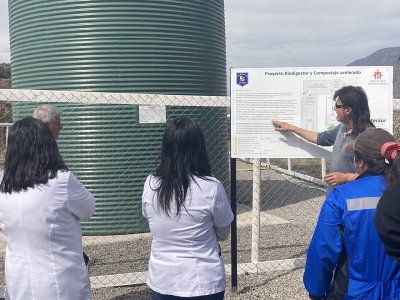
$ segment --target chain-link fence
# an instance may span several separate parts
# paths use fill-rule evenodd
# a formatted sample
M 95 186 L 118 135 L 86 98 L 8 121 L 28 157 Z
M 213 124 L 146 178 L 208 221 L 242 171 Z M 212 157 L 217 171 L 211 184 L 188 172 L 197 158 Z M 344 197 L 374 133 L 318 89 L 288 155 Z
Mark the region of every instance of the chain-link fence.
M 154 169 L 160 149 L 162 134 L 167 123 L 178 116 L 185 115 L 196 119 L 202 126 L 205 132 L 210 158 L 215 175 L 224 185 L 228 194 L 230 193 L 229 137 L 229 119 L 227 115 L 230 102 L 228 97 L 120 94 L 61 91 L 0 90 L 1 116 L 0 146 L 1 164 L 4 160 L 8 128 L 13 122 L 25 116 L 30 116 L 39 104 L 52 104 L 63 111 L 62 120 L 64 128 L 57 141 L 62 155 L 67 165 L 96 197 L 96 213 L 89 222 L 82 223 L 84 251 L 90 256 L 89 271 L 93 289 L 104 287 L 143 284 L 146 280 L 151 241 L 147 223 L 141 215 L 141 193 L 145 178 Z M 236 159 L 237 217 L 237 267 L 239 275 L 248 276 L 252 273 L 258 274 L 269 271 L 290 270 L 303 267 L 307 249 L 321 205 L 325 197 L 325 187 L 321 178 L 328 168 L 329 160 L 319 159 L 276 159 L 246 160 Z M 5 238 L 0 236 L 0 285 L 5 286 L 4 272 Z M 221 244 L 228 275 L 230 272 L 231 248 L 230 239 Z M 400 103 L 394 101 L 394 133 L 398 140 L 400 132 Z M 264 281 L 252 277 L 251 285 L 262 288 Z M 244 300 L 248 289 L 238 289 Z
M 321 178 L 321 159 L 293 159 L 288 161 L 281 159 L 261 160 L 256 159 L 247 161 L 241 160 L 237 162 L 237 206 L 238 234 L 238 273 L 255 273 L 273 270 L 286 270 L 304 266 L 304 257 L 325 193 L 325 186 Z
M 201 124 L 205 133 L 211 164 L 215 174 L 223 183 L 229 194 L 229 180 L 228 115 L 229 97 L 147 95 L 129 94 L 36 91 L 22 90 L 0 90 L 0 98 L 5 108 L 0 112 L 7 118 L 2 126 L 3 134 L 0 138 L 1 158 L 4 161 L 8 124 L 25 116 L 31 116 L 36 107 L 41 104 L 52 104 L 62 111 L 62 123 L 64 128 L 57 141 L 62 155 L 68 167 L 91 192 L 96 198 L 96 212 L 90 220 L 82 223 L 84 251 L 90 258 L 89 269 L 93 288 L 145 283 L 147 273 L 151 239 L 147 222 L 141 214 L 141 195 L 145 178 L 154 170 L 161 147 L 162 135 L 168 122 L 182 115 L 190 116 Z M 1 259 L 4 260 L 6 241 L 2 234 L 0 243 Z M 4 272 L 0 272 L 0 285 L 5 285 Z M 4 268 L 4 261 L 0 265 L 2 271 Z
M 259 274 L 263 272 L 281 270 L 284 275 L 285 271 L 304 267 L 306 253 L 321 207 L 326 195 L 325 190 L 326 185 L 322 179 L 329 169 L 329 159 L 295 159 L 267 159 L 257 159 L 237 160 L 237 199 L 238 273 L 245 275 L 241 279 L 248 277 L 252 280 L 244 280 L 248 286 L 246 290 L 241 290 L 244 298 L 253 295 L 251 291 L 265 288 L 265 284 L 272 280 L 262 276 L 252 276 L 251 273 Z M 400 99 L 394 99 L 393 106 L 393 134 L 396 140 L 400 141 Z M 286 277 L 281 280 L 282 287 L 287 290 L 278 295 L 271 295 L 271 299 L 279 299 L 279 295 L 288 297 L 289 289 L 296 290 L 291 281 L 288 286 L 284 281 Z M 400 84 L 398 80 L 400 69 L 398 64 L 394 71 L 394 89 L 398 96 Z M 308 299 L 307 293 L 294 297 L 298 299 Z M 302 286 L 301 275 L 296 277 L 298 286 Z

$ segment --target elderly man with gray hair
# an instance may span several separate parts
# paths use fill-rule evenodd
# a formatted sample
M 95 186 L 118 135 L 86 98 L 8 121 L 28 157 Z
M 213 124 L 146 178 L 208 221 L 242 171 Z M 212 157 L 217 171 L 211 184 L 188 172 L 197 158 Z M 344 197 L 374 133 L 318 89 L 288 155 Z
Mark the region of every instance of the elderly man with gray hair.
M 42 105 L 38 107 L 37 107 L 33 114 L 33 117 L 38 119 L 42 121 L 48 126 L 52 133 L 55 139 L 57 139 L 60 131 L 64 128 L 63 127 L 61 123 L 61 117 L 62 113 L 60 110 L 53 106 L 49 105 Z
M 33 114 L 33 117 L 38 119 L 45 123 L 51 131 L 54 138 L 57 139 L 60 131 L 64 128 L 63 127 L 61 123 L 61 119 L 62 111 L 51 105 L 42 105 L 38 107 L 37 107 Z M 88 265 L 89 261 L 89 257 L 83 252 L 83 256 L 85 264 Z

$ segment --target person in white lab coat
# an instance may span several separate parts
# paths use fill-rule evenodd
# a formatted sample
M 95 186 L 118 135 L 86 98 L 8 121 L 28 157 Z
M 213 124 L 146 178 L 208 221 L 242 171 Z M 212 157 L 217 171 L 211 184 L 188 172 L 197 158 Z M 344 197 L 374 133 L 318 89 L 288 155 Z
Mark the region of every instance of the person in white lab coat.
M 63 129 L 63 124 L 62 126 L 61 121 L 62 111 L 57 108 L 56 107 L 51 105 L 45 104 L 46 105 L 41 105 L 36 108 L 33 114 L 33 117 L 38 119 L 44 122 L 50 130 L 52 132 L 54 139 L 58 139 L 60 131 Z M 89 261 L 89 257 L 87 256 L 85 252 L 83 252 L 83 257 L 85 261 L 85 264 L 88 265 Z
M 51 105 L 40 105 L 40 106 L 36 108 L 33 114 L 33 117 L 39 119 L 45 123 L 48 126 L 52 133 L 55 139 L 57 139 L 61 130 L 63 129 L 63 127 L 61 123 L 61 119 L 62 111 Z
M 234 217 L 223 186 L 212 174 L 207 153 L 204 134 L 199 124 L 187 117 L 181 117 L 174 120 L 167 126 L 163 138 L 160 164 L 154 172 L 148 176 L 144 187 L 142 199 L 142 213 L 148 220 L 153 240 L 152 242 L 147 283 L 152 290 L 152 300 L 190 299 L 219 300 L 223 299 L 226 286 L 226 280 L 223 260 L 218 242 L 228 238 L 230 225 Z
M 0 192 L 0 222 L 7 241 L 5 265 L 6 289 L 6 299 L 19 300 L 39 299 L 66 300 L 77 299 L 84 300 L 91 299 L 91 294 L 88 270 L 82 257 L 82 235 L 79 222 L 87 220 L 92 216 L 95 210 L 95 199 L 90 193 L 67 168 L 58 150 L 56 141 L 46 124 L 35 118 L 27 117 L 14 123 L 10 130 L 5 160 L 4 169 L 1 173 Z

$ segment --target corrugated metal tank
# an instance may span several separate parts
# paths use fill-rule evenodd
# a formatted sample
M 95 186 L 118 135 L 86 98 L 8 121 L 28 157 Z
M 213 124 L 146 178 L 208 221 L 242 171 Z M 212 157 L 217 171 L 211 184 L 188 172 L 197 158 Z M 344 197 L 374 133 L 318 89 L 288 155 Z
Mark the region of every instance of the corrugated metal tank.
M 224 4 L 223 0 L 164 0 L 160 1 L 148 0 L 144 1 L 46 0 L 9 0 L 10 38 L 13 86 L 21 89 L 76 90 L 119 92 L 205 95 L 226 95 L 226 60 L 225 47 Z
M 39 1 L 9 0 L 11 55 L 13 88 L 23 89 L 68 90 L 188 95 L 226 95 L 226 77 L 224 11 L 223 1 L 85 1 L 81 0 Z M 82 224 L 83 232 L 88 235 L 123 234 L 148 231 L 147 223 L 141 215 L 141 193 L 145 178 L 154 168 L 160 150 L 161 138 L 166 124 L 138 124 L 138 105 L 85 105 L 77 103 L 54 103 L 63 113 L 62 121 L 64 128 L 58 140 L 61 152 L 68 166 L 97 198 L 96 212 L 90 221 Z M 227 187 L 229 183 L 228 131 L 225 108 L 214 108 L 167 106 L 167 121 L 182 115 L 188 115 L 199 121 L 205 130 L 213 168 L 216 175 Z M 39 103 L 21 103 L 13 105 L 14 120 L 30 115 Z

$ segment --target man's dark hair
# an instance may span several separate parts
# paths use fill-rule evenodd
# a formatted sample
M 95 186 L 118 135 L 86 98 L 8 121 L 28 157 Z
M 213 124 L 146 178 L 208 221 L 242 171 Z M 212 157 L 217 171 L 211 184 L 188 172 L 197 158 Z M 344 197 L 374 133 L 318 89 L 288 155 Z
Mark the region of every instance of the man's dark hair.
M 353 116 L 353 120 L 352 137 L 356 138 L 356 137 L 368 127 L 368 125 L 375 127 L 370 118 L 370 111 L 368 103 L 368 99 L 366 94 L 363 88 L 358 86 L 346 86 L 336 91 L 333 97 L 336 101 L 338 97 L 345 107 L 349 107 L 352 108 Z
M 1 192 L 6 193 L 18 192 L 24 189 L 31 188 L 38 184 L 43 184 L 47 183 L 49 179 L 55 178 L 59 170 L 68 170 L 58 150 L 57 144 L 49 128 L 41 120 L 31 117 L 26 117 L 14 123 L 10 130 L 8 138 L 8 144 L 6 152 L 3 176 L 0 186 Z
M 167 127 L 164 133 L 162 144 L 162 148 L 160 156 L 161 160 L 160 164 L 155 171 L 153 175 L 159 178 L 159 185 L 156 189 L 158 207 L 169 216 L 172 211 L 178 216 L 183 205 L 184 208 L 185 199 L 187 195 L 191 180 L 195 180 L 194 176 L 204 178 L 207 176 L 212 176 L 212 172 L 208 158 L 204 134 L 199 124 L 188 117 L 181 117 L 172 121 Z M 175 204 L 175 209 L 171 208 L 172 204 Z

